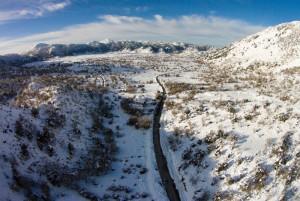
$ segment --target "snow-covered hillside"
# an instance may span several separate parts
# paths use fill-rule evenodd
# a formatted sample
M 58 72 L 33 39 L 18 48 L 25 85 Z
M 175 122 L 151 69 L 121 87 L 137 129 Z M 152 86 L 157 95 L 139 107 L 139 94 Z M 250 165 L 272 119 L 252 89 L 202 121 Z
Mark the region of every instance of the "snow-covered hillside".
M 259 62 L 269 66 L 276 65 L 283 67 L 287 65 L 300 65 L 300 38 L 299 40 L 300 32 L 300 21 L 296 21 L 294 22 L 281 24 L 274 27 L 270 27 L 263 31 L 250 36 L 243 39 L 235 43 L 216 52 L 212 57 L 214 58 L 223 65 L 238 65 L 238 67 L 247 67 L 254 64 Z

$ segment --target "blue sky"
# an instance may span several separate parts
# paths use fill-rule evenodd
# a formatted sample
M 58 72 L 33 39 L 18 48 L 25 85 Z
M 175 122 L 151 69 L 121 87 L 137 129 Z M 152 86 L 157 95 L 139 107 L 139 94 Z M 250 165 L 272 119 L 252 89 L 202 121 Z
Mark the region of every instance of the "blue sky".
M 0 53 L 21 52 L 33 45 L 40 42 L 51 43 L 84 43 L 95 40 L 99 41 L 106 38 L 121 40 L 180 41 L 204 45 L 207 44 L 221 47 L 261 30 L 268 26 L 271 26 L 286 22 L 298 20 L 298 15 L 300 11 L 300 0 L 294 0 L 173 0 L 60 0 L 0 0 Z

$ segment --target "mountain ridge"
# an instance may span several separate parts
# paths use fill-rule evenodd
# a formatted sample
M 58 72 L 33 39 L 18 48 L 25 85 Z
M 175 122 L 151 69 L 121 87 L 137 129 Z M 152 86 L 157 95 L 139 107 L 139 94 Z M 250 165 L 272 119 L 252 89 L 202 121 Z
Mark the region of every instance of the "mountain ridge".
M 159 42 L 137 41 L 114 41 L 109 39 L 102 41 L 93 41 L 86 44 L 49 44 L 41 43 L 36 45 L 23 54 L 33 57 L 49 58 L 57 56 L 61 57 L 64 56 L 69 56 L 81 54 L 92 54 L 114 52 L 126 52 L 149 53 L 181 53 L 187 50 L 192 50 L 197 52 L 206 51 L 212 48 L 211 46 L 201 46 L 189 44 L 181 42 Z
M 300 21 L 295 21 L 291 22 L 285 23 L 274 26 L 268 27 L 267 29 L 244 38 L 222 49 L 217 50 L 214 54 L 214 60 L 219 63 L 223 65 L 231 64 L 236 66 L 247 67 L 257 62 L 269 63 L 277 65 L 287 64 L 292 63 L 297 61 L 300 55 L 300 42 L 299 38 L 300 34 Z
M 205 46 L 201 46 L 179 42 L 160 42 L 138 41 L 115 41 L 106 39 L 101 41 L 94 41 L 84 44 L 52 44 L 40 43 L 33 46 L 33 47 L 21 54 L 14 54 L 0 55 L 0 64 L 4 64 L 19 65 L 24 64 L 28 62 L 39 61 L 49 59 L 55 57 L 59 57 L 79 55 L 88 54 L 102 54 L 111 52 L 146 53 L 167 53 L 165 54 L 174 53 L 194 53 L 212 50 L 214 47 L 206 45 Z

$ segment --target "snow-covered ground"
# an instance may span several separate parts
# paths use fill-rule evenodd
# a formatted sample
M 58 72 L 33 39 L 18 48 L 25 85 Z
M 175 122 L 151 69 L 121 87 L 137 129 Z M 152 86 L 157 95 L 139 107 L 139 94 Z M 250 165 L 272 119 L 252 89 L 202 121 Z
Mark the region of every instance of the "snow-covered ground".
M 85 63 L 90 56 L 78 56 L 52 62 L 36 62 L 25 66 L 32 68 L 47 68 L 62 61 L 70 63 L 65 67 L 67 72 L 61 74 L 55 73 L 45 76 L 36 76 L 31 78 L 26 87 L 22 89 L 16 99 L 11 101 L 11 106 L 1 105 L 1 140 L 2 144 L 1 191 L 6 195 L 4 199 L 23 200 L 27 198 L 35 196 L 41 197 L 45 195 L 42 185 L 47 183 L 50 193 L 49 198 L 57 200 L 79 200 L 92 199 L 93 195 L 100 199 L 157 200 L 166 200 L 166 194 L 162 186 L 156 166 L 153 149 L 151 121 L 155 103 L 155 94 L 160 88 L 154 81 L 159 72 L 130 67 L 115 66 L 108 69 L 102 66 L 91 66 Z M 85 153 L 90 154 L 90 147 L 102 140 L 109 142 L 109 146 L 116 146 L 117 150 L 111 151 L 113 156 L 110 160 L 108 169 L 96 173 L 89 172 L 83 177 L 66 184 L 61 180 L 59 184 L 49 182 L 49 171 L 44 168 L 67 166 L 73 175 L 81 171 L 78 164 L 85 163 Z M 134 106 L 140 109 L 150 121 L 150 128 L 136 128 L 127 124 L 130 114 L 126 114 L 119 103 L 126 98 L 132 98 Z M 55 135 L 53 141 L 43 142 L 41 148 L 37 148 L 38 138 L 45 127 Z M 55 113 L 55 117 L 65 116 L 57 122 L 53 121 L 59 125 L 49 124 L 49 113 Z M 102 167 L 101 161 L 94 160 L 91 165 L 95 168 Z M 23 125 L 19 133 L 16 125 L 18 121 Z M 48 147 L 53 147 L 54 153 L 49 154 Z M 107 129 L 111 129 L 113 134 L 107 134 Z M 133 90 L 129 92 L 128 86 L 132 86 Z M 24 184 L 32 184 L 33 187 L 28 187 Z M 74 153 L 70 154 L 70 149 L 74 149 Z M 32 111 L 39 110 L 37 115 Z M 27 148 L 21 148 L 24 143 Z M 69 148 L 70 142 L 73 148 Z M 114 57 L 114 54 L 107 57 Z M 99 118 L 99 122 L 94 119 Z
M 136 52 L 118 52 L 102 54 L 63 57 L 27 64 L 18 71 L 13 68 L 11 77 L 1 79 L 0 132 L 1 151 L 0 164 L 0 192 L 4 200 L 44 199 L 63 200 L 168 200 L 156 166 L 152 138 L 152 119 L 156 102 L 155 97 L 162 91 L 155 79 L 158 74 L 167 91 L 167 97 L 163 111 L 160 130 L 162 147 L 167 159 L 170 172 L 183 200 L 300 200 L 300 194 L 300 142 L 300 91 L 299 44 L 296 36 L 300 33 L 299 21 L 273 27 L 235 43 L 223 49 L 205 53 L 186 51 L 180 54 L 152 53 L 148 51 Z

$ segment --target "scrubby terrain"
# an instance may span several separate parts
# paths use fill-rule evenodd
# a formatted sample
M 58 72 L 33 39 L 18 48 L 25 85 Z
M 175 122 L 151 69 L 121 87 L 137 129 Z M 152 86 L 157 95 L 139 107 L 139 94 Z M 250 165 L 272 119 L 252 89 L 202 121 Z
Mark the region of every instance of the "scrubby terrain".
M 298 200 L 300 195 L 299 188 L 300 120 L 299 99 L 300 95 L 299 56 L 299 45 L 296 35 L 299 35 L 299 21 L 270 28 L 264 31 L 237 42 L 230 46 L 207 54 L 203 57 L 199 57 L 199 62 L 202 68 L 196 73 L 172 73 L 163 78 L 169 95 L 164 114 L 163 124 L 165 135 L 165 151 L 169 156 L 170 162 L 174 175 L 184 192 L 188 200 L 205 200 L 213 197 L 216 200 Z
M 155 108 L 162 90 L 156 81 L 157 76 L 166 89 L 166 98 L 160 124 L 161 145 L 168 162 L 168 167 L 182 200 L 300 200 L 300 156 L 300 47 L 299 43 L 300 23 L 294 22 L 273 27 L 218 50 L 200 48 L 181 44 L 161 44 L 118 42 L 107 41 L 105 45 L 96 42 L 83 46 L 40 45 L 28 52 L 26 57 L 14 55 L 2 57 L 0 87 L 0 150 L 0 191 L 4 200 L 168 200 L 164 188 L 164 178 L 160 178 L 154 154 L 152 136 L 152 125 Z M 99 47 L 111 47 L 104 53 L 99 50 L 89 50 L 94 54 L 76 55 L 76 48 Z M 32 54 L 39 55 L 32 60 Z

